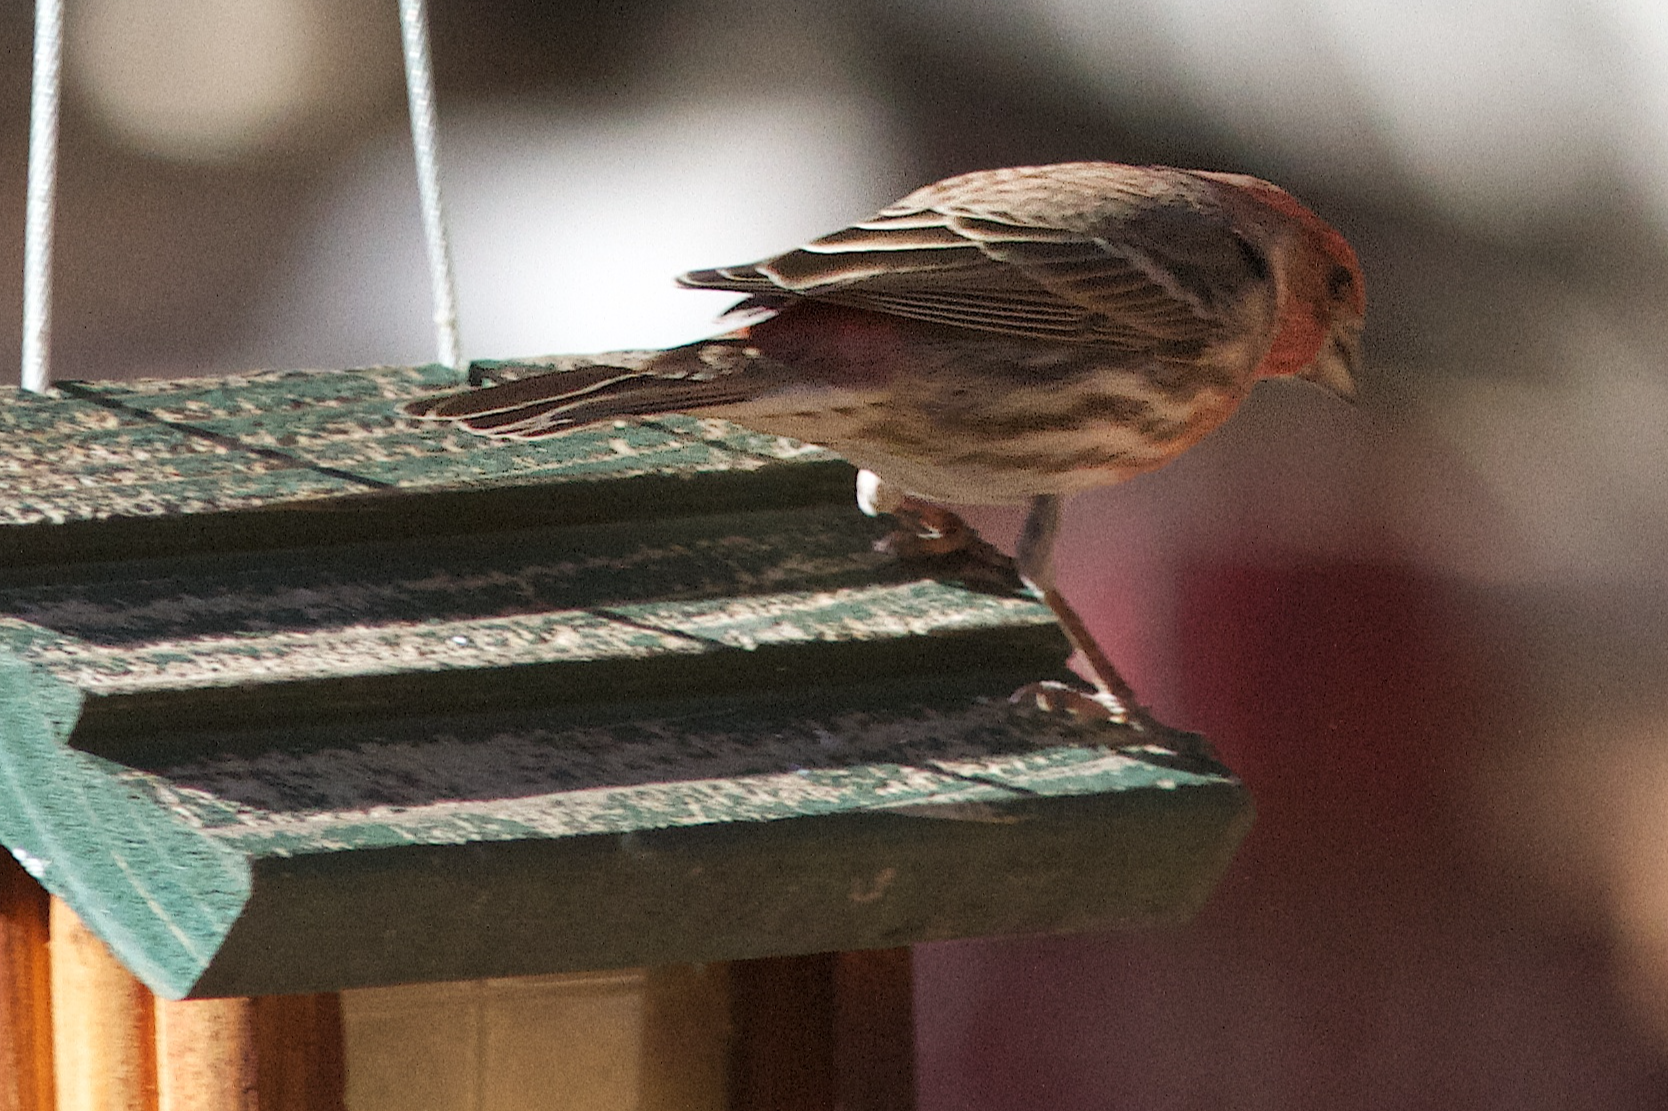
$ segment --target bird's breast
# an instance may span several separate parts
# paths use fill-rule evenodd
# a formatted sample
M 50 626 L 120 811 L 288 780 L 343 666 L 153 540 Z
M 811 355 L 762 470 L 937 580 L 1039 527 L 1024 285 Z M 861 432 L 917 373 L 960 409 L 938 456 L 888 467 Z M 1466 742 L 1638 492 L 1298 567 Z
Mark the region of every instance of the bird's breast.
M 993 357 L 989 340 L 964 352 L 915 352 L 904 371 L 867 386 L 802 381 L 709 413 L 759 430 L 823 445 L 914 495 L 934 500 L 968 503 L 1014 503 L 1045 493 L 1064 494 L 1120 482 L 1160 466 L 1180 454 L 1229 415 L 1245 394 L 1239 375 L 1194 362 L 1180 364 L 1101 353 L 1081 345 L 1024 345 Z

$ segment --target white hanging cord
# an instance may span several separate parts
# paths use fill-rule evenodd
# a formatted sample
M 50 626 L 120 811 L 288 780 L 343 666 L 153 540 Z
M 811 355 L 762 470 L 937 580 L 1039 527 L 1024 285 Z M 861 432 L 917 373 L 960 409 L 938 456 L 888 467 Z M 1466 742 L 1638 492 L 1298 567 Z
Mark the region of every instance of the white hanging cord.
M 50 346 L 51 280 L 63 19 L 63 0 L 37 0 L 32 78 L 31 117 L 27 175 L 21 384 L 23 389 L 41 393 L 47 387 Z
M 438 177 L 438 148 L 434 85 L 428 38 L 425 0 L 399 0 L 411 127 L 431 282 L 431 289 L 439 361 L 455 369 L 462 370 L 461 344 L 458 330 L 454 275 L 449 241 L 446 231 Z

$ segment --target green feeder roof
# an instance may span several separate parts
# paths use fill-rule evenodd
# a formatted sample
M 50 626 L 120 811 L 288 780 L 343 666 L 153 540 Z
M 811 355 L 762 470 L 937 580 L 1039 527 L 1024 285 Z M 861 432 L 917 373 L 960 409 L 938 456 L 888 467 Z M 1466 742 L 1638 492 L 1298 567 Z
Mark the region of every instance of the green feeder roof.
M 1244 789 L 1187 734 L 1143 732 L 1010 704 L 1007 694 L 1028 681 L 1062 677 L 1067 645 L 1048 612 L 1012 578 L 958 563 L 902 563 L 874 549 L 884 529 L 854 508 L 851 466 L 824 451 L 719 422 L 672 416 L 528 443 L 502 443 L 400 417 L 398 404 L 453 384 L 451 371 L 434 366 L 142 382 L 61 383 L 49 394 L 0 393 L 0 840 L 155 990 L 166 997 L 261 994 L 901 945 L 929 939 L 1079 929 L 1173 919 L 1196 909 L 1226 864 L 1251 818 Z

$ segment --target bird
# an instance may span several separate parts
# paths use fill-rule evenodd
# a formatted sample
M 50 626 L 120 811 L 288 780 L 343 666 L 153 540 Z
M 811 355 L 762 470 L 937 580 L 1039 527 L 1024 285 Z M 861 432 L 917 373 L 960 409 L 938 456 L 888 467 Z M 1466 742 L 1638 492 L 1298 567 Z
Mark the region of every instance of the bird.
M 1228 418 L 1261 378 L 1296 378 L 1353 401 L 1361 363 L 1366 291 L 1358 258 L 1344 236 L 1280 186 L 1239 173 L 1086 161 L 965 172 L 923 187 L 862 220 L 763 261 L 687 272 L 680 285 L 743 295 L 731 311 L 749 321 L 719 336 L 663 350 L 633 369 L 594 365 L 411 402 L 405 413 L 491 436 L 533 440 L 608 421 L 676 412 L 720 419 L 829 448 L 858 466 L 857 499 L 865 513 L 892 513 L 927 544 L 955 546 L 977 541 L 946 504 L 1029 504 L 1013 557 L 1013 567 L 1054 612 L 1095 682 L 1092 694 L 1045 682 L 1020 692 L 1043 706 L 1127 722 L 1146 719 L 1134 693 L 1057 589 L 1053 564 L 1063 499 L 1080 491 L 1122 482 L 1172 461 Z

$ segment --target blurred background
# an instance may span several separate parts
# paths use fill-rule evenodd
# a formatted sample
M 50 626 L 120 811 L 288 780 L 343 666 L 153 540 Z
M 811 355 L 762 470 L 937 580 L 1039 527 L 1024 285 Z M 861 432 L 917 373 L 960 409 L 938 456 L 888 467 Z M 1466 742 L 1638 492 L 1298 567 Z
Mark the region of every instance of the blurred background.
M 924 1108 L 1660 1108 L 1668 1099 L 1668 215 L 1668 7 L 1659 0 L 1064 0 L 637 0 L 433 0 L 444 184 L 457 261 L 465 354 L 485 358 L 670 344 L 710 333 L 728 298 L 673 289 L 669 276 L 692 267 L 748 261 L 862 216 L 920 183 L 978 167 L 1085 158 L 1244 170 L 1285 183 L 1357 244 L 1369 282 L 1369 366 L 1354 410 L 1300 385 L 1267 383 L 1229 425 L 1166 471 L 1077 499 L 1068 510 L 1062 585 L 1164 719 L 1207 732 L 1255 792 L 1260 817 L 1220 891 L 1193 924 L 1155 932 L 927 945 L 916 956 Z M 432 359 L 427 293 L 392 0 L 74 0 L 69 6 L 53 358 L 58 379 L 201 374 L 280 366 L 336 367 Z M 0 7 L 0 375 L 16 375 L 32 4 Z M 986 511 L 977 521 L 1005 541 L 1018 516 Z

